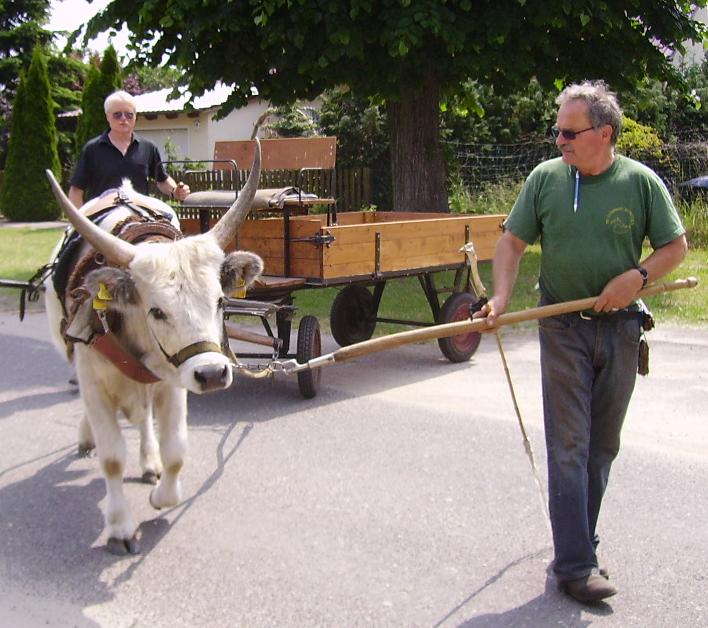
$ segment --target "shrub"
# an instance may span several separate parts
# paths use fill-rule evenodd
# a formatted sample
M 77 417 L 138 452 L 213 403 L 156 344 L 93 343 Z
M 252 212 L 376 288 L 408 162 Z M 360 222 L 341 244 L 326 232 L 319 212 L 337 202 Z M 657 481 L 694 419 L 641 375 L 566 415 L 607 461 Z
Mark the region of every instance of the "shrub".
M 20 221 L 40 221 L 57 219 L 60 212 L 46 178 L 45 170 L 50 168 L 58 178 L 61 171 L 58 153 L 58 143 L 54 113 L 54 104 L 51 98 L 46 60 L 40 48 L 36 46 L 28 72 L 21 77 L 14 104 L 5 174 L 0 192 L 0 208 L 8 219 Z

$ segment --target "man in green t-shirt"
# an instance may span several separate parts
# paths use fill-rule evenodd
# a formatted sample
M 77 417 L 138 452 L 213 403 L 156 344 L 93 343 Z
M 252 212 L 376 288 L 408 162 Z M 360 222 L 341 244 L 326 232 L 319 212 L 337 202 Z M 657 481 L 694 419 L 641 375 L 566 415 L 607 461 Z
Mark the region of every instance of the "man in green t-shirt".
M 673 270 L 684 258 L 687 246 L 683 228 L 667 189 L 655 173 L 638 162 L 615 154 L 614 148 L 621 128 L 621 111 L 615 96 L 602 81 L 570 85 L 556 99 L 559 106 L 554 132 L 561 157 L 539 164 L 530 175 L 505 224 L 505 230 L 497 245 L 493 264 L 494 295 L 483 309 L 491 325 L 507 308 L 525 247 L 540 239 L 542 250 L 540 277 L 541 305 L 599 295 L 591 311 L 548 318 L 539 322 L 544 419 L 548 466 L 549 502 L 555 553 L 553 569 L 560 588 L 581 602 L 594 602 L 616 594 L 607 571 L 598 567 L 596 525 L 611 465 L 619 450 L 621 428 L 634 387 L 637 369 L 640 320 L 636 299 L 641 287 Z M 640 262 L 644 237 L 648 238 L 654 252 Z

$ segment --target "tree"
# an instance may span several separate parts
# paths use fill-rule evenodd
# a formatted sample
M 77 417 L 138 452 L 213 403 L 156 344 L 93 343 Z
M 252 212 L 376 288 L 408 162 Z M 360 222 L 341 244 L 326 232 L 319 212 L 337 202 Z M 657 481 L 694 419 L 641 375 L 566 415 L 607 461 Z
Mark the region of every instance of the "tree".
M 81 105 L 82 92 L 89 66 L 84 62 L 80 52 L 58 53 L 50 47 L 47 60 L 49 75 L 51 79 L 51 93 L 55 106 L 55 114 L 70 112 L 74 112 L 80 109 Z M 69 170 L 73 161 L 75 153 L 76 125 L 76 118 L 58 116 L 56 122 L 59 143 L 58 146 L 60 162 L 65 170 Z
M 9 90 L 13 95 L 18 83 L 21 71 L 29 66 L 33 50 L 38 44 L 43 45 L 48 44 L 52 37 L 51 33 L 42 28 L 49 14 L 50 0 L 14 0 L 10 2 L 0 0 L 0 88 Z
M 45 173 L 45 169 L 51 169 L 56 176 L 60 176 L 60 166 L 57 149 L 57 137 L 55 125 L 54 105 L 52 101 L 46 61 L 39 46 L 34 51 L 31 64 L 26 74 L 21 77 L 14 104 L 7 160 L 3 185 L 0 191 L 0 208 L 5 216 L 13 220 L 38 221 L 56 219 L 59 215 L 59 208 L 50 189 Z
M 29 67 L 32 56 L 32 52 L 36 45 L 47 45 L 53 35 L 41 27 L 48 17 L 50 0 L 14 0 L 10 2 L 0 0 L 0 112 L 0 170 L 4 167 L 12 108 L 11 104 L 14 99 L 21 72 Z
M 123 82 L 123 89 L 134 96 L 147 92 L 155 91 L 174 86 L 178 81 L 182 73 L 176 68 L 163 66 L 156 68 L 143 65 L 132 65 L 127 69 L 128 73 Z
M 118 89 L 122 89 L 123 84 L 121 76 L 121 71 L 116 52 L 111 44 L 105 51 L 98 68 L 93 64 L 89 71 L 82 95 L 81 104 L 82 111 L 77 128 L 76 145 L 77 152 L 81 150 L 85 143 L 89 140 L 105 131 L 107 127 L 104 105 L 105 100 L 107 96 Z
M 252 0 L 228 4 L 220 0 L 178 0 L 135 3 L 131 0 L 115 0 L 88 25 L 88 36 L 125 23 L 134 34 L 140 58 L 155 66 L 167 62 L 185 69 L 183 81 L 193 95 L 199 95 L 219 81 L 237 84 L 223 111 L 245 104 L 253 85 L 262 97 L 278 105 L 298 99 L 312 100 L 328 88 L 347 84 L 356 95 L 377 97 L 385 102 L 388 113 L 395 209 L 425 210 L 446 208 L 444 157 L 439 147 L 439 104 L 443 96 L 453 93 L 470 76 L 503 92 L 527 84 L 533 74 L 545 88 L 588 77 L 604 77 L 615 87 L 631 84 L 648 75 L 677 80 L 665 51 L 683 47 L 681 41 L 700 38 L 702 28 L 690 16 L 696 5 L 705 6 L 706 0 L 640 0 L 609 2 L 605 0 L 528 2 L 524 0 L 449 0 L 441 3 L 428 0 L 317 0 L 295 3 L 285 0 Z

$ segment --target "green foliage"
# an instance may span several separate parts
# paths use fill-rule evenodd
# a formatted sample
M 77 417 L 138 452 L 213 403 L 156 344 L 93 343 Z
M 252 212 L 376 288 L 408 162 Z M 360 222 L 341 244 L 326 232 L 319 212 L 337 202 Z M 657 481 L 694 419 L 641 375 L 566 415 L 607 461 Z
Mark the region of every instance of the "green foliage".
M 57 135 L 55 126 L 54 107 L 51 97 L 46 60 L 38 46 L 34 52 L 29 70 L 21 78 L 15 99 L 6 167 L 0 197 L 0 208 L 5 216 L 12 220 L 35 221 L 52 220 L 59 216 L 59 209 L 47 182 L 45 170 L 50 168 L 59 178 L 60 166 L 57 149 Z
M 52 34 L 43 28 L 49 14 L 50 0 L 13 0 L 0 2 L 0 86 L 8 90 L 11 98 L 19 82 L 21 72 L 27 69 L 31 61 L 33 49 L 38 45 L 45 46 L 50 42 Z
M 96 65 L 90 64 L 82 94 L 81 103 L 81 108 L 82 112 L 78 120 L 76 132 L 75 149 L 77 155 L 79 153 L 86 142 L 93 137 L 104 130 L 106 126 L 105 117 L 103 110 L 103 102 L 98 91 L 99 71 Z M 99 102 L 101 103 L 100 111 L 95 104 Z M 99 110 L 101 114 L 100 119 L 98 116 Z M 100 127 L 100 131 L 95 130 Z
M 415 0 L 400 2 L 357 0 L 294 3 L 281 0 L 251 0 L 247 2 L 223 2 L 219 0 L 175 0 L 169 3 L 145 2 L 138 8 L 131 0 L 115 0 L 89 23 L 87 36 L 126 24 L 135 36 L 133 46 L 140 52 L 136 61 L 157 67 L 167 63 L 185 69 L 183 80 L 195 95 L 221 81 L 238 85 L 226 109 L 245 103 L 254 84 L 262 97 L 278 105 L 300 99 L 311 100 L 329 88 L 346 85 L 363 95 L 395 99 L 434 76 L 447 91 L 470 77 L 505 89 L 526 84 L 533 73 L 543 86 L 551 86 L 559 79 L 567 81 L 601 74 L 613 84 L 631 85 L 648 74 L 678 80 L 664 51 L 675 48 L 690 37 L 699 38 L 698 26 L 691 18 L 694 3 L 678 0 L 668 17 L 665 5 L 651 0 L 635 0 L 631 9 L 636 21 L 627 20 L 625 4 L 598 0 L 576 3 L 560 0 L 532 3 L 515 0 L 450 0 L 446 3 Z M 184 36 L 184 26 L 188 18 L 189 37 Z M 612 54 L 597 54 L 611 49 Z
M 520 192 L 524 181 L 520 179 L 509 179 L 491 183 L 484 183 L 476 190 L 470 191 L 458 177 L 451 182 L 449 204 L 452 213 L 473 214 L 508 214 Z
M 324 135 L 337 137 L 337 163 L 339 167 L 345 168 L 364 167 L 371 168 L 372 202 L 380 207 L 391 208 L 391 177 L 389 152 L 388 124 L 385 109 L 368 98 L 357 96 L 344 87 L 326 91 L 323 96 L 320 111 L 320 127 Z
M 314 120 L 307 108 L 297 103 L 288 104 L 276 108 L 270 121 L 267 126 L 280 137 L 304 137 L 313 136 L 318 134 L 318 130 Z
M 687 233 L 687 238 L 691 247 L 695 247 L 708 248 L 708 194 L 690 201 L 681 199 L 677 201 L 676 205 Z
M 52 88 L 51 92 L 57 114 L 67 112 L 78 111 L 81 107 L 82 90 L 85 82 L 89 66 L 83 62 L 79 53 L 59 54 L 51 50 L 48 59 L 48 67 Z M 60 162 L 65 170 L 70 169 L 75 151 L 75 118 L 67 118 L 61 117 L 56 120 L 58 136 L 58 147 Z
M 0 0 L 0 170 L 4 167 L 9 137 L 12 106 L 21 73 L 27 70 L 31 62 L 33 49 L 38 45 L 45 46 L 50 42 L 52 35 L 43 28 L 49 12 L 50 0 L 12 0 L 11 2 Z
M 681 89 L 654 78 L 646 77 L 633 89 L 620 92 L 620 98 L 625 114 L 629 117 L 653 128 L 666 140 L 673 135 L 683 136 L 688 135 L 692 138 L 708 138 L 708 60 L 704 60 L 702 64 L 683 66 L 679 70 L 683 84 Z
M 79 119 L 76 136 L 76 152 L 80 152 L 86 142 L 105 131 L 107 127 L 104 105 L 105 98 L 118 89 L 122 88 L 121 68 L 119 66 L 115 49 L 110 45 L 106 50 L 98 68 L 93 65 L 90 67 L 82 95 L 81 105 L 82 113 Z
M 663 143 L 655 131 L 649 127 L 624 116 L 623 115 L 622 131 L 618 139 L 616 147 L 619 152 L 640 161 L 661 160 L 664 158 L 663 147 Z
M 525 139 L 536 139 L 548 136 L 549 130 L 554 123 L 557 108 L 554 101 L 557 94 L 556 89 L 544 89 L 535 77 L 519 90 L 509 93 L 498 92 L 493 85 L 484 85 L 474 80 L 465 81 L 459 91 L 447 97 L 443 104 L 442 111 L 443 136 L 465 143 L 478 143 L 491 142 L 510 143 Z
M 136 95 L 148 92 L 155 91 L 176 85 L 181 77 L 181 73 L 177 68 L 164 66 L 154 68 L 149 66 L 132 64 L 128 68 L 128 73 L 123 82 L 123 89 L 132 95 Z

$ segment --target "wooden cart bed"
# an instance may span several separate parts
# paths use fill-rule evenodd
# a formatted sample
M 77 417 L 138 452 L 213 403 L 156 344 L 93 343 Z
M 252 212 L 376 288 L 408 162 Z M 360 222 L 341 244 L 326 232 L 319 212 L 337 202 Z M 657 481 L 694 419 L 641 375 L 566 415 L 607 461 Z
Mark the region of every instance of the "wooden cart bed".
M 505 215 L 463 215 L 443 213 L 383 212 L 348 212 L 339 214 L 337 225 L 327 226 L 326 215 L 290 216 L 289 221 L 289 240 L 288 245 L 290 272 L 285 273 L 285 256 L 284 221 L 282 217 L 250 219 L 242 223 L 234 248 L 252 251 L 260 255 L 265 261 L 265 275 L 273 276 L 305 278 L 308 283 L 329 283 L 361 277 L 376 278 L 391 273 L 464 265 L 465 257 L 459 249 L 470 240 L 474 243 L 479 261 L 492 259 L 496 243 L 502 232 L 501 225 Z M 199 221 L 194 218 L 181 219 L 184 233 L 199 233 Z

